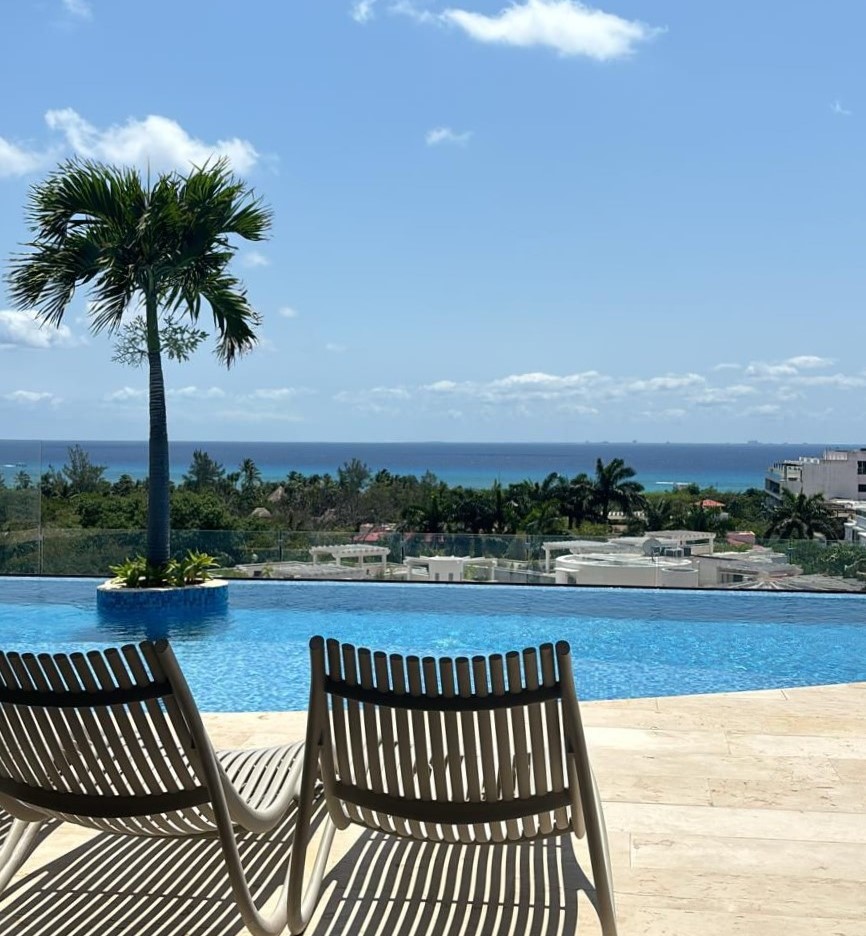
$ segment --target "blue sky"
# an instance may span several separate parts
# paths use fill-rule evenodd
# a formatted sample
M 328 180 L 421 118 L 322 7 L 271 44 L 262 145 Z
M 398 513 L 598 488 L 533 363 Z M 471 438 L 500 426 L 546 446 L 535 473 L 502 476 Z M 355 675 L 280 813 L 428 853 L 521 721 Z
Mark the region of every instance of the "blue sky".
M 205 349 L 184 365 L 166 364 L 170 437 L 180 439 L 403 441 L 718 441 L 863 442 L 866 435 L 866 144 L 866 86 L 862 52 L 866 7 L 860 0 L 701 3 L 604 0 L 599 7 L 561 0 L 335 0 L 111 3 L 106 0 L 26 0 L 3 6 L 0 75 L 6 93 L 0 121 L 0 254 L 5 260 L 26 237 L 23 209 L 28 187 L 69 155 L 178 169 L 222 153 L 275 211 L 273 239 L 239 251 L 236 266 L 264 320 L 259 348 L 227 373 Z M 76 295 L 60 331 L 42 330 L 0 294 L 0 438 L 146 438 L 146 373 L 111 363 L 111 341 L 87 332 L 87 294 Z

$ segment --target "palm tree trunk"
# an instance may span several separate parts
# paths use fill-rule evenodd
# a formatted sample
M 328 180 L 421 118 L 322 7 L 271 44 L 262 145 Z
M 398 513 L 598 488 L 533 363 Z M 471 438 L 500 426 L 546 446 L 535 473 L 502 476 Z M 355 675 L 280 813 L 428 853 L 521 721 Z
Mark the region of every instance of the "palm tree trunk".
M 170 556 L 169 453 L 165 393 L 158 325 L 156 298 L 148 295 L 146 302 L 147 341 L 149 374 L 149 466 L 147 526 L 147 560 L 151 565 L 159 567 L 164 565 Z

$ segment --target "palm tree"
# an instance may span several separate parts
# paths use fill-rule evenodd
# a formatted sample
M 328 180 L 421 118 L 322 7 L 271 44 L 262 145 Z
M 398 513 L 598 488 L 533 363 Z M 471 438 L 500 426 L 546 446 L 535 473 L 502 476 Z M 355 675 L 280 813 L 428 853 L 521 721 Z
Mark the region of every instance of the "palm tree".
M 769 523 L 766 533 L 768 537 L 777 536 L 784 539 L 813 539 L 817 532 L 835 540 L 839 538 L 840 532 L 839 520 L 835 517 L 830 507 L 825 501 L 822 493 L 806 496 L 802 491 L 795 496 L 790 490 L 783 488 L 780 493 L 781 502 L 771 510 Z
M 674 507 L 673 498 L 669 495 L 664 495 L 657 497 L 646 498 L 645 514 L 647 529 L 651 531 L 661 531 L 670 528 L 674 522 Z
M 567 518 L 569 530 L 579 525 L 587 518 L 591 511 L 594 490 L 592 481 L 586 473 L 581 472 L 568 480 L 564 478 L 562 486 L 558 488 L 557 493 L 560 500 L 562 512 Z
M 137 348 L 118 355 L 125 360 L 147 361 L 149 372 L 149 469 L 146 559 L 154 566 L 163 567 L 170 555 L 168 436 L 162 354 L 184 361 L 205 335 L 196 329 L 203 299 L 210 307 L 217 336 L 216 356 L 228 366 L 256 343 L 255 328 L 261 320 L 250 304 L 242 284 L 227 269 L 237 249 L 228 239 L 233 236 L 256 242 L 268 234 L 271 214 L 245 185 L 231 174 L 224 160 L 192 170 L 186 175 L 165 172 L 153 183 L 143 181 L 137 170 L 75 160 L 66 162 L 29 192 L 26 214 L 34 239 L 25 245 L 29 251 L 13 256 L 8 280 L 13 301 L 20 310 L 33 310 L 42 322 L 59 327 L 77 288 L 88 287 L 92 298 L 89 310 L 93 332 L 124 333 L 123 314 L 140 304 L 144 311 L 137 333 Z M 176 314 L 186 318 L 182 326 L 171 317 Z
M 642 494 L 643 487 L 640 483 L 630 480 L 636 473 L 634 469 L 626 465 L 622 458 L 614 458 L 606 466 L 599 457 L 596 464 L 593 498 L 601 522 L 607 525 L 611 508 L 616 506 L 628 515 L 644 506 L 645 500 Z
M 239 467 L 239 477 L 241 480 L 241 491 L 245 494 L 254 493 L 261 484 L 262 480 L 261 472 L 252 458 L 244 458 Z

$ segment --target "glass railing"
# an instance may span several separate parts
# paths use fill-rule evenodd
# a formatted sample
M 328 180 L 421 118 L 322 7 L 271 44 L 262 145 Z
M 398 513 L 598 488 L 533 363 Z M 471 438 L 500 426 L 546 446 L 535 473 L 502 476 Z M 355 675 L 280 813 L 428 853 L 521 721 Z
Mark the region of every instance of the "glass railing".
M 220 577 L 266 579 L 373 579 L 395 581 L 658 587 L 763 588 L 770 590 L 858 591 L 866 589 L 866 547 L 852 543 L 811 540 L 776 540 L 754 549 L 717 542 L 713 553 L 692 554 L 688 548 L 658 547 L 639 538 L 581 539 L 560 535 L 483 535 L 386 531 L 368 534 L 342 532 L 177 530 L 172 533 L 172 555 L 179 558 L 192 548 L 214 556 Z M 0 533 L 0 575 L 109 576 L 109 567 L 146 551 L 145 532 L 25 527 Z

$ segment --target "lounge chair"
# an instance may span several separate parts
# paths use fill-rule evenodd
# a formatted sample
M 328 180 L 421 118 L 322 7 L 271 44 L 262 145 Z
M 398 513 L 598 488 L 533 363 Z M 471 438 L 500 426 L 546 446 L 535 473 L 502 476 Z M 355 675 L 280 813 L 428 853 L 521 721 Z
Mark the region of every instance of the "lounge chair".
M 261 750 L 214 752 L 183 674 L 167 640 L 80 654 L 34 654 L 0 653 L 0 806 L 14 817 L 0 855 L 0 892 L 5 887 L 36 845 L 43 823 L 53 818 L 101 830 L 137 836 L 218 836 L 234 896 L 246 926 L 257 936 L 271 936 L 286 929 L 286 902 L 282 899 L 274 914 L 265 918 L 255 905 L 240 862 L 234 826 L 255 833 L 265 833 L 280 824 L 297 794 L 302 763 L 301 744 Z
M 569 645 L 564 642 L 491 657 L 444 659 L 391 656 L 316 637 L 310 643 L 312 672 L 304 764 L 288 888 L 288 922 L 292 933 L 302 933 L 315 909 L 335 831 L 356 824 L 378 831 L 423 841 L 490 844 L 522 842 L 552 836 L 586 833 L 594 881 L 594 902 L 605 936 L 617 936 L 608 846 L 600 798 L 588 758 L 572 671 Z M 306 892 L 303 885 L 318 776 L 323 782 L 327 818 Z

